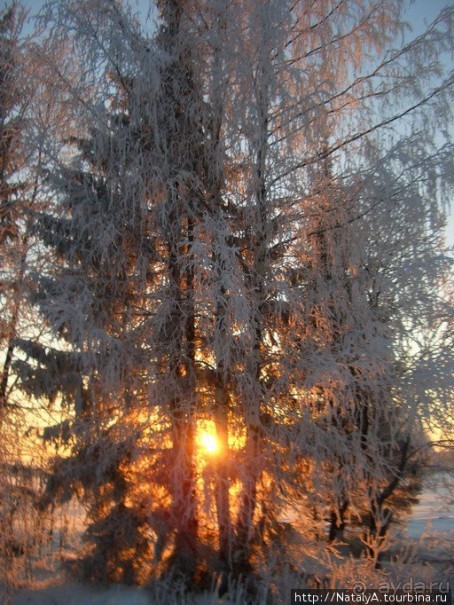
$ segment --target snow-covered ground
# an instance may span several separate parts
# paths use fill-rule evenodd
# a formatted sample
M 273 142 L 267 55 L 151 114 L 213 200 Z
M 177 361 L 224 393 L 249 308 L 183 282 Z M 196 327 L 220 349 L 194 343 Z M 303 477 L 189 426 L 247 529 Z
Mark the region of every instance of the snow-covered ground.
M 105 589 L 98 589 L 76 584 L 64 584 L 43 589 L 25 590 L 9 599 L 0 599 L 1 605 L 159 605 L 163 604 L 168 605 L 169 601 L 169 594 L 164 592 L 154 595 L 145 589 L 139 588 L 131 588 L 124 586 L 115 586 Z M 187 605 L 243 605 L 243 600 L 240 596 L 233 600 L 220 600 L 216 594 L 203 594 L 187 600 Z
M 65 584 L 67 585 L 55 586 L 40 590 L 29 591 L 27 590 L 12 598 L 11 604 L 18 605 L 150 605 L 149 595 L 142 590 L 138 589 L 129 589 L 125 587 L 114 587 L 107 590 L 95 590 L 79 585 Z
M 25 590 L 9 599 L 0 600 L 1 605 L 161 605 L 161 603 L 168 603 L 168 595 L 163 594 L 162 599 L 158 596 L 150 594 L 147 590 L 140 588 L 131 588 L 123 586 L 113 586 L 107 589 L 98 589 L 76 584 L 65 584 L 56 586 L 51 586 L 44 589 Z M 216 595 L 200 595 L 193 601 L 193 605 L 217 605 L 222 603 Z M 225 601 L 221 605 L 228 605 Z
M 446 563 L 454 552 L 454 506 L 453 491 L 447 475 L 433 478 L 428 484 L 413 512 L 402 536 L 418 546 L 427 556 L 427 561 L 431 561 L 442 564 L 446 567 Z M 139 588 L 128 588 L 124 586 L 114 586 L 107 589 L 98 589 L 80 585 L 68 584 L 56 585 L 22 591 L 10 598 L 0 593 L 0 605 L 160 605 L 168 602 L 169 594 L 165 590 L 160 594 L 151 595 L 147 590 Z M 237 594 L 233 600 L 221 600 L 214 594 L 205 594 L 188 600 L 188 605 L 242 605 L 243 599 Z
M 454 540 L 454 486 L 446 473 L 429 480 L 426 488 L 422 494 L 419 503 L 415 506 L 410 519 L 407 525 L 407 530 L 408 536 L 412 539 L 423 539 L 429 535 L 442 534 L 444 538 Z

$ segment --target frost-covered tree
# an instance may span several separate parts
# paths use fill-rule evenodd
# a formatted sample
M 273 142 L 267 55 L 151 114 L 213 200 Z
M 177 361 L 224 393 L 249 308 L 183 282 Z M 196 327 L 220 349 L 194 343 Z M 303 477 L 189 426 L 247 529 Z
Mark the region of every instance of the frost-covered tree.
M 418 460 L 411 460 L 413 451 L 422 444 L 421 418 L 409 410 L 410 400 L 403 395 L 400 382 L 397 344 L 393 337 L 393 326 L 412 310 L 408 307 L 399 308 L 390 292 L 379 301 L 374 297 L 376 282 L 371 266 L 370 243 L 377 227 L 363 212 L 373 203 L 367 196 L 369 173 L 364 181 L 356 175 L 347 184 L 337 185 L 329 173 L 315 185 L 318 193 L 309 201 L 311 215 L 306 252 L 306 277 L 300 284 L 308 304 L 305 337 L 300 347 L 306 362 L 308 393 L 321 446 L 323 475 L 316 461 L 312 463 L 311 487 L 315 496 L 314 505 L 323 506 L 319 516 L 325 517 L 330 506 L 329 540 L 341 538 L 348 524 L 367 521 L 368 540 L 384 538 L 393 513 L 399 513 L 400 504 L 389 508 L 389 502 L 396 489 L 406 484 L 410 503 L 410 483 L 414 492 L 418 485 Z M 404 258 L 398 255 L 389 260 L 389 251 L 381 250 L 385 262 L 392 262 L 397 271 L 404 271 Z M 424 225 L 413 224 L 413 240 L 424 237 Z M 392 195 L 380 201 L 390 213 L 394 207 L 395 202 Z M 390 187 L 397 185 L 397 176 L 391 171 L 388 176 Z
M 36 228 L 44 245 L 50 249 L 44 271 L 37 275 L 35 301 L 42 310 L 44 319 L 58 337 L 58 341 L 39 343 L 21 340 L 20 345 L 27 359 L 17 364 L 22 389 L 34 397 L 46 397 L 67 414 L 61 424 L 44 432 L 44 438 L 62 442 L 71 454 L 57 460 L 53 477 L 47 488 L 46 501 L 66 501 L 83 490 L 90 524 L 87 534 L 91 546 L 86 558 L 87 575 L 130 582 L 140 581 L 140 573 L 147 573 L 142 561 L 149 550 L 144 534 L 143 494 L 131 482 L 141 458 L 137 439 L 141 431 L 141 410 L 147 395 L 147 370 L 142 363 L 149 353 L 143 336 L 146 326 L 150 288 L 146 285 L 153 282 L 156 253 L 148 227 L 144 196 L 131 168 L 131 157 L 124 154 L 131 145 L 137 150 L 143 143 L 129 110 L 129 93 L 135 82 L 128 72 L 128 82 L 121 82 L 111 63 L 106 69 L 106 86 L 111 92 L 104 105 L 97 105 L 91 97 L 71 99 L 73 111 L 78 103 L 92 103 L 90 108 L 97 118 L 74 134 L 63 132 L 61 142 L 72 158 L 67 164 L 62 157 L 49 156 L 47 185 L 56 197 L 44 211 L 36 215 Z M 58 89 L 62 106 L 67 103 L 64 92 Z
M 37 367 L 22 366 L 23 385 L 32 395 L 60 396 L 72 415 L 59 429 L 73 448 L 73 455 L 59 463 L 47 494 L 67 498 L 80 487 L 84 489 L 92 523 L 88 536 L 97 543 L 87 568 L 97 576 L 134 581 L 148 543 L 144 537 L 144 522 L 153 534 L 158 564 L 164 547 L 173 541 L 172 556 L 165 552 L 166 565 L 171 571 L 193 573 L 198 525 L 195 496 L 195 353 L 197 342 L 195 311 L 195 230 L 202 211 L 203 177 L 205 169 L 201 119 L 202 93 L 197 91 L 190 52 L 185 49 L 185 32 L 180 33 L 181 10 L 171 2 L 162 6 L 163 27 L 155 41 L 142 35 L 127 12 L 108 4 L 91 7 L 86 14 L 71 6 L 55 7 L 61 23 L 73 22 L 80 33 L 73 49 L 94 66 L 90 76 L 101 79 L 95 98 L 81 94 L 72 97 L 72 111 L 84 113 L 85 135 L 65 139 L 66 149 L 73 148 L 70 165 L 55 159 L 47 180 L 57 196 L 54 205 L 38 217 L 42 240 L 54 253 L 54 261 L 39 279 L 37 300 L 47 322 L 67 344 L 62 350 L 21 342 L 22 348 Z M 130 475 L 138 464 L 149 487 L 137 496 Z M 89 471 L 98 462 L 101 470 L 94 475 Z M 123 48 L 117 49 L 118 38 L 123 36 Z M 142 463 L 140 451 L 149 453 Z M 126 530 L 118 533 L 119 522 Z M 104 69 L 98 72 L 98 59 Z M 181 107 L 181 94 L 187 105 Z
M 24 174 L 27 153 L 23 143 L 28 94 L 25 85 L 25 65 L 23 44 L 20 37 L 24 19 L 24 14 L 18 3 L 13 3 L 2 10 L 0 17 L 0 143 L 0 242 L 2 258 L 1 281 L 1 303 L 2 313 L 0 339 L 2 350 L 2 361 L 0 383 L 0 406 L 3 410 L 7 404 L 12 361 L 14 354 L 14 340 L 18 328 L 26 259 L 29 243 L 29 219 L 27 212 L 32 192 Z
M 18 2 L 3 3 L 0 12 L 0 465 L 1 469 L 0 490 L 0 555 L 2 562 L 2 582 L 11 587 L 18 579 L 18 572 L 26 570 L 34 545 L 41 544 L 42 536 L 37 529 L 39 523 L 35 508 L 35 487 L 39 486 L 42 475 L 36 471 L 41 455 L 37 453 L 33 459 L 29 453 L 33 451 L 32 422 L 33 407 L 18 387 L 18 378 L 14 366 L 21 353 L 16 340 L 37 332 L 36 318 L 27 298 L 33 245 L 35 241 L 32 231 L 33 213 L 37 206 L 39 152 L 30 135 L 34 89 L 31 80 L 33 57 L 30 49 L 31 37 L 26 37 L 23 31 L 26 13 Z
M 301 5 L 286 12 L 284 5 L 250 3 L 242 8 L 245 36 L 242 56 L 247 58 L 236 70 L 237 109 L 240 127 L 233 136 L 228 162 L 238 167 L 229 183 L 239 212 L 232 244 L 239 246 L 243 288 L 238 292 L 249 304 L 236 343 L 236 357 L 245 360 L 231 370 L 233 415 L 246 432 L 245 461 L 241 466 L 243 493 L 238 520 L 234 567 L 243 571 L 254 550 L 254 540 L 268 523 L 275 528 L 273 514 L 280 515 L 287 499 L 265 496 L 267 489 L 275 495 L 275 479 L 281 488 L 300 482 L 304 467 L 295 466 L 295 475 L 287 471 L 292 459 L 314 459 L 314 471 L 319 478 L 321 468 L 333 466 L 333 446 L 338 442 L 342 458 L 335 474 L 349 475 L 353 484 L 360 469 L 365 479 L 389 466 L 388 450 L 396 445 L 396 433 L 382 444 L 378 426 L 394 423 L 392 388 L 392 328 L 390 316 L 382 320 L 367 301 L 371 281 L 363 265 L 367 262 L 361 251 L 369 235 L 359 219 L 373 212 L 378 200 L 370 199 L 352 203 L 377 169 L 375 162 L 386 162 L 384 155 L 371 161 L 368 154 L 374 131 L 396 121 L 408 108 L 399 107 L 396 94 L 386 116 L 376 117 L 375 97 L 388 95 L 381 75 L 438 44 L 445 25 L 441 19 L 415 44 L 400 52 L 391 52 L 370 76 L 355 78 L 352 63 L 359 70 L 372 45 L 378 52 L 384 37 L 377 35 L 386 19 L 390 36 L 399 28 L 397 5 L 367 6 L 351 3 L 346 8 L 334 7 L 332 12 Z M 413 88 L 418 76 L 429 83 L 434 72 L 422 69 L 403 83 L 401 92 L 418 97 L 413 109 L 415 132 L 426 121 L 432 90 L 425 95 Z M 308 405 L 319 376 L 322 382 L 318 396 L 327 413 L 328 434 L 319 431 L 317 419 L 321 409 Z M 336 510 L 345 507 L 342 498 L 348 478 L 336 476 Z M 435 195 L 426 201 L 423 213 L 431 214 L 439 201 Z M 449 78 L 438 90 L 443 105 L 450 90 Z M 310 278 L 313 249 L 319 247 L 316 274 Z M 315 280 L 314 301 L 308 295 L 307 281 Z M 322 178 L 327 159 L 331 158 L 332 174 Z M 229 302 L 240 309 L 240 300 L 230 291 Z M 448 157 L 442 152 L 438 156 L 448 169 Z M 431 151 L 426 139 L 426 161 L 430 162 Z M 312 325 L 313 336 L 308 336 L 307 325 Z M 399 183 L 397 171 L 390 182 Z M 368 456 L 363 444 L 368 439 Z M 366 404 L 371 396 L 376 403 Z M 386 195 L 381 210 L 386 207 Z
M 449 271 L 450 261 L 443 238 L 444 216 L 439 188 L 449 187 L 452 145 L 439 139 L 433 146 L 421 146 L 412 132 L 408 137 L 402 136 L 396 146 L 391 148 L 384 164 L 375 165 L 361 194 L 366 207 L 375 206 L 375 211 L 365 219 L 369 233 L 365 247 L 365 269 L 369 278 L 368 296 L 370 305 L 378 319 L 388 325 L 392 333 L 393 361 L 390 371 L 392 378 L 392 414 L 389 423 L 392 428 L 393 438 L 389 452 L 390 463 L 383 480 L 370 488 L 369 519 L 372 532 L 385 534 L 393 517 L 406 508 L 401 495 L 406 494 L 407 504 L 418 492 L 427 462 L 427 446 L 433 438 L 423 432 L 441 416 L 445 439 L 452 435 L 452 421 L 450 411 L 450 397 L 445 387 L 453 370 L 445 355 L 450 347 L 446 331 L 448 315 L 452 314 L 452 282 Z M 424 366 L 431 372 L 433 380 L 415 378 Z M 443 173 L 442 186 L 437 179 Z M 388 183 L 384 192 L 382 182 Z
M 69 412 L 65 422 L 48 430 L 46 436 L 64 438 L 71 452 L 56 462 L 47 497 L 79 495 L 89 509 L 90 570 L 99 577 L 137 581 L 162 574 L 198 581 L 216 571 L 236 579 L 264 572 L 287 528 L 286 518 L 312 512 L 331 523 L 331 538 L 351 518 L 369 526 L 368 539 L 377 538 L 389 516 L 386 510 L 415 450 L 422 407 L 433 395 L 429 381 L 416 389 L 414 369 L 424 353 L 407 347 L 417 321 L 422 332 L 447 316 L 430 273 L 437 266 L 442 278 L 447 270 L 438 250 L 440 204 L 449 192 L 449 132 L 444 133 L 448 145 L 439 149 L 433 114 L 450 115 L 451 77 L 443 73 L 439 56 L 454 47 L 450 27 L 454 11 L 447 8 L 425 33 L 400 49 L 391 45 L 403 28 L 398 2 L 299 2 L 253 0 L 205 2 L 159 0 L 155 30 L 147 32 L 127 5 L 117 1 L 75 2 L 48 2 L 42 16 L 50 31 L 45 62 L 53 70 L 61 104 L 69 113 L 72 131 L 48 142 L 46 187 L 52 198 L 48 208 L 36 218 L 45 253 L 37 280 L 36 303 L 56 339 L 52 344 L 20 341 L 28 359 L 18 367 L 24 390 L 54 400 Z M 208 428 L 218 436 L 218 453 L 204 454 L 199 437 Z M 440 350 L 427 352 L 426 360 L 444 356 L 445 344 L 438 340 Z M 63 47 L 67 54 L 58 62 L 55 54 Z M 429 183 L 446 185 L 431 193 Z

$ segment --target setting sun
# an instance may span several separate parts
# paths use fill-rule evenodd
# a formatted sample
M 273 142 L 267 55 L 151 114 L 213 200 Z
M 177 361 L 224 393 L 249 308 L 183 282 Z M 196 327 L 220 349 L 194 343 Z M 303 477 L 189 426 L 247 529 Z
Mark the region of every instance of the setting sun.
M 199 442 L 200 446 L 204 449 L 206 453 L 211 454 L 216 454 L 219 450 L 219 444 L 217 439 L 214 434 L 204 430 L 199 433 Z

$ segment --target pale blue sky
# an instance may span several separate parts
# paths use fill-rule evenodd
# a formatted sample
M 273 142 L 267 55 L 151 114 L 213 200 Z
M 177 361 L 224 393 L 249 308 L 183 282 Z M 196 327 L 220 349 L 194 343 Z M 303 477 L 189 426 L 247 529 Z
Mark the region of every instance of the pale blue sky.
M 405 0 L 405 18 L 416 30 L 420 30 L 423 26 L 425 21 L 430 22 L 439 12 L 445 6 L 452 6 L 454 3 L 446 0 Z M 29 9 L 31 13 L 38 11 L 44 5 L 44 0 L 22 0 L 22 4 Z M 149 4 L 149 0 L 130 0 L 133 6 L 141 7 L 144 11 Z

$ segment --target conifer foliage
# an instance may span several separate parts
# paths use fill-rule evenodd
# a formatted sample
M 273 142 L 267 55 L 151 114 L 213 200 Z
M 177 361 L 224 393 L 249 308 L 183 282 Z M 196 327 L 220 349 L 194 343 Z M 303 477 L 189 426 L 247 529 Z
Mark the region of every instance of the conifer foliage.
M 434 404 L 449 407 L 443 380 L 448 374 L 448 337 L 442 334 L 450 310 L 448 269 L 442 242 L 443 207 L 452 187 L 451 132 L 436 130 L 433 115 L 451 116 L 452 74 L 444 73 L 441 58 L 452 51 L 454 9 L 446 8 L 426 32 L 400 49 L 391 46 L 402 29 L 399 1 L 161 0 L 152 6 L 156 21 L 148 29 L 126 2 L 105 0 L 48 1 L 39 18 L 46 36 L 41 45 L 42 73 L 53 73 L 53 102 L 67 117 L 64 128 L 42 132 L 43 161 L 41 194 L 47 203 L 33 212 L 36 266 L 32 302 L 52 338 L 14 339 L 22 353 L 14 365 L 22 391 L 33 400 L 47 399 L 63 420 L 43 430 L 44 441 L 64 444 L 51 469 L 41 506 L 78 498 L 87 512 L 86 545 L 78 560 L 86 577 L 139 584 L 163 576 L 187 586 L 211 581 L 214 573 L 237 581 L 248 577 L 253 588 L 270 572 L 276 552 L 283 553 L 279 565 L 288 564 L 289 523 L 306 538 L 336 543 L 349 532 L 363 543 L 365 555 L 375 562 L 386 544 L 389 525 L 405 509 L 402 489 L 416 493 L 424 449 L 423 420 Z M 416 380 L 418 368 L 437 363 L 437 383 Z M 440 338 L 423 340 L 436 325 Z

